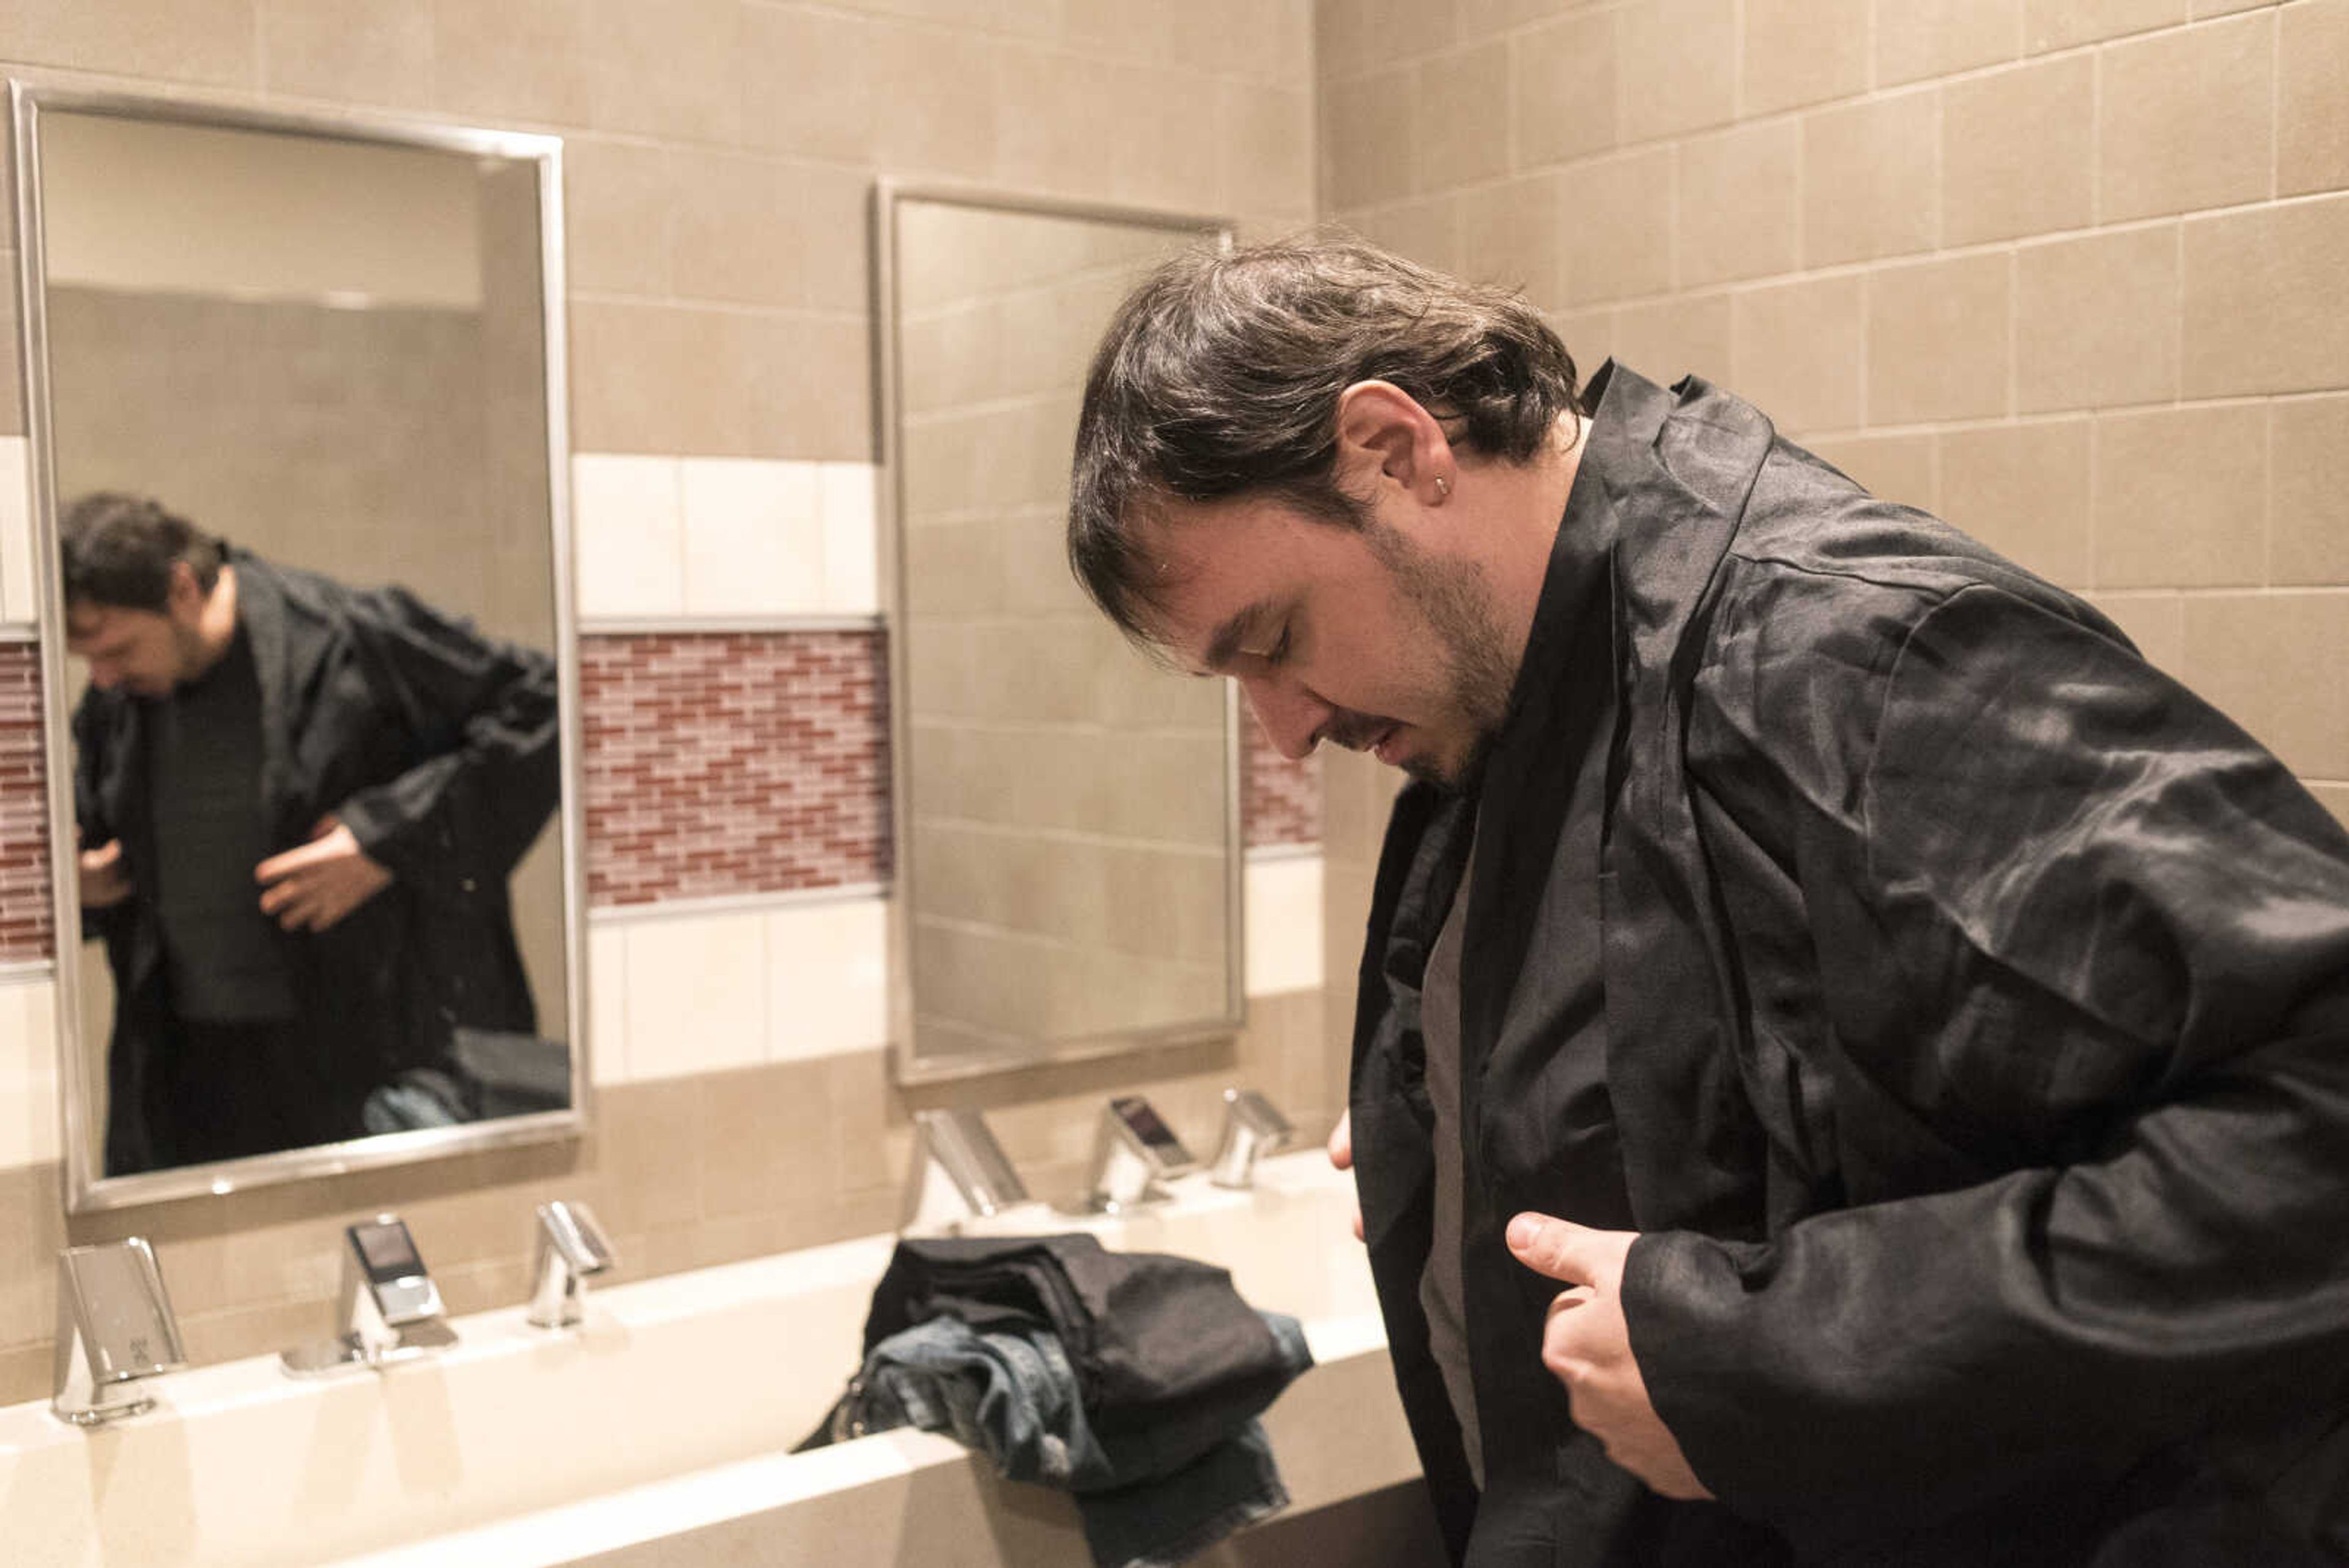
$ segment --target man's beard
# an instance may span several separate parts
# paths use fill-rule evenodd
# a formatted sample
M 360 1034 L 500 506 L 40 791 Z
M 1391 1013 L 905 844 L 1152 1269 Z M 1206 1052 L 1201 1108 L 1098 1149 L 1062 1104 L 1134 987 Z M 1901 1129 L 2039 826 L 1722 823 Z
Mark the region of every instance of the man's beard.
M 1465 753 L 1451 763 L 1429 756 L 1414 756 L 1402 763 L 1403 770 L 1415 778 L 1458 794 L 1475 789 L 1495 739 L 1507 722 L 1516 679 L 1494 611 L 1490 589 L 1480 569 L 1469 562 L 1437 557 L 1421 549 L 1400 531 L 1373 520 L 1364 525 L 1368 544 L 1434 635 L 1443 653 L 1444 695 L 1470 737 Z

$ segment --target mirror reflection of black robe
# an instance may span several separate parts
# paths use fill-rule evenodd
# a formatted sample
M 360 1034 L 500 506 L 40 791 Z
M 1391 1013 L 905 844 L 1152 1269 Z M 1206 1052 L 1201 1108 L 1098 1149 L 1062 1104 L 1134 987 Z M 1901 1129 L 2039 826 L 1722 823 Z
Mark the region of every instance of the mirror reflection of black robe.
M 1476 830 L 1518 874 L 1474 883 L 1462 975 L 1469 1349 L 1479 1387 L 1523 1391 L 1480 1413 L 1489 1490 L 1475 1496 L 1417 1303 L 1431 1218 L 1418 985 L 1465 852 L 1461 805 L 1414 785 L 1396 804 L 1363 961 L 1351 1097 L 1360 1190 L 1399 1384 L 1454 1550 L 1476 1563 L 2283 1564 L 2335 1561 L 2349 1538 L 2349 836 L 2270 753 L 2140 658 L 2101 616 L 1918 513 L 1878 502 L 1775 434 L 1754 409 L 1693 379 L 1667 392 L 1618 368 L 1601 372 L 1588 455 L 1618 531 L 1611 585 L 1619 699 L 1599 864 L 1560 859 L 1556 802 L 1577 761 L 1542 735 L 1504 737 Z M 1615 1137 L 1637 1229 L 1623 1292 L 1633 1347 L 1655 1406 L 1718 1503 L 1667 1503 L 1606 1460 L 1539 1360 L 1543 1307 L 1560 1287 L 1514 1264 L 1497 1237 L 1516 1210 L 1578 1216 L 1554 1169 L 1558 1137 Z M 1504 1022 L 1535 1015 L 1557 981 L 1527 938 L 1547 882 L 1599 877 L 1610 1127 L 1548 1126 L 1546 1044 Z M 1557 685 L 1559 638 L 1537 617 L 1519 699 Z
M 560 794 L 560 730 L 555 669 L 546 655 L 486 639 L 397 587 L 355 589 L 233 549 L 240 620 L 253 649 L 261 688 L 261 796 L 274 853 L 306 843 L 319 817 L 335 814 L 395 880 L 327 931 L 284 936 L 301 1013 L 329 1068 L 334 1105 L 324 1124 L 359 1137 L 361 1106 L 371 1090 L 416 1072 L 457 1075 L 451 1050 L 458 1028 L 533 1036 L 535 1013 L 513 932 L 507 885 L 513 867 L 547 822 Z M 87 846 L 119 838 L 133 892 L 121 905 L 85 912 L 86 929 L 103 938 L 116 986 L 104 1170 L 111 1177 L 153 1168 L 173 1107 L 152 1088 L 151 1053 L 167 1048 L 172 1024 L 160 929 L 151 905 L 155 856 L 140 699 L 90 688 L 74 714 L 77 815 Z

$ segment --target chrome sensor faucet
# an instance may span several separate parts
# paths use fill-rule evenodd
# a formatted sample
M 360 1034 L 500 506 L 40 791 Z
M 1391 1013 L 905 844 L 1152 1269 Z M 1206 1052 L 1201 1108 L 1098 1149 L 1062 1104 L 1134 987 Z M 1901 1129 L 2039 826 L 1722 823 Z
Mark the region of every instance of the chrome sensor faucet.
M 1295 1136 L 1294 1127 L 1257 1091 L 1227 1087 L 1224 1096 L 1226 1112 L 1221 1145 L 1210 1166 L 1212 1184 L 1226 1189 L 1246 1189 L 1252 1187 L 1256 1163 L 1262 1156 L 1284 1148 Z
M 134 1383 L 185 1366 L 185 1354 L 158 1262 L 145 1239 L 133 1237 L 121 1241 L 66 1249 L 59 1253 L 52 1411 L 61 1419 L 85 1428 L 151 1409 L 153 1397 L 133 1390 Z
M 337 1319 L 341 1332 L 332 1338 L 284 1351 L 280 1360 L 287 1373 L 299 1376 L 316 1376 L 351 1367 L 377 1367 L 454 1344 L 457 1336 L 444 1323 L 441 1299 L 404 1221 L 388 1213 L 346 1229 Z
M 954 1233 L 968 1218 L 987 1218 L 1030 1200 L 1030 1194 L 978 1110 L 965 1109 L 917 1111 L 914 1116 L 916 1147 L 903 1230 L 912 1235 Z
M 586 1279 L 610 1271 L 616 1256 L 591 1211 L 585 1205 L 557 1200 L 538 1206 L 533 1229 L 533 1290 L 525 1318 L 534 1326 L 555 1329 L 581 1323 Z
M 1197 1163 L 1146 1099 L 1139 1095 L 1112 1097 L 1099 1124 L 1088 1185 L 1075 1206 L 1075 1212 L 1115 1214 L 1169 1200 L 1172 1196 L 1159 1180 L 1194 1168 Z

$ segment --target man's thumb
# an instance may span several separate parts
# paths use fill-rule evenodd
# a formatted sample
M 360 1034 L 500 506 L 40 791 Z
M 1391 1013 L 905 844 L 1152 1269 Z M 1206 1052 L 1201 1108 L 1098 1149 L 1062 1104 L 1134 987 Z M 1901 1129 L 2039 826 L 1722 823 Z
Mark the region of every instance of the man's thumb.
M 1545 1276 L 1572 1285 L 1592 1285 L 1598 1283 L 1581 1253 L 1585 1228 L 1548 1216 L 1528 1211 L 1513 1217 L 1506 1230 L 1507 1245 L 1519 1262 Z

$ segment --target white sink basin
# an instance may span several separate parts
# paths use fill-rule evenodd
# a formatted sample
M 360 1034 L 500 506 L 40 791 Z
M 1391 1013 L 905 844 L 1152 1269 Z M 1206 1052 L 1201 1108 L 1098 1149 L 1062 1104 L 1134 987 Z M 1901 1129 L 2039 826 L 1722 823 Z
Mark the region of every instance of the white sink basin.
M 895 1432 L 795 1457 L 787 1451 L 822 1419 L 857 1362 L 867 1301 L 895 1240 L 882 1235 L 591 1293 L 585 1328 L 557 1335 L 526 1326 L 518 1307 L 455 1320 L 460 1344 L 429 1360 L 313 1383 L 286 1379 L 273 1355 L 159 1378 L 156 1411 L 87 1433 L 53 1419 L 42 1401 L 0 1409 L 0 1536 L 10 1568 L 240 1565 L 254 1568 L 366 1562 L 369 1568 L 520 1568 L 568 1563 L 1081 1563 L 1087 1561 L 1066 1499 L 996 1481 L 987 1462 L 928 1433 Z M 1112 1221 L 1019 1210 L 990 1227 L 1007 1232 L 1090 1228 L 1118 1250 L 1170 1251 L 1222 1263 L 1250 1303 L 1301 1317 L 1319 1362 L 1267 1417 L 1277 1456 L 1299 1509 L 1393 1485 L 1416 1471 L 1389 1375 L 1366 1264 L 1349 1231 L 1351 1184 L 1310 1151 L 1267 1161 L 1257 1191 L 1227 1194 L 1190 1178 L 1172 1206 Z

